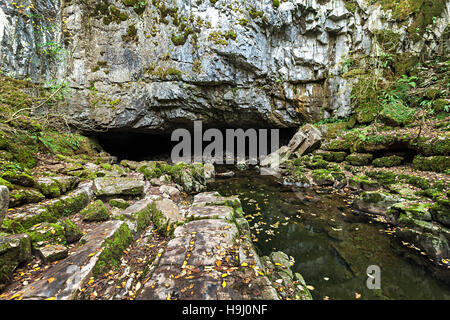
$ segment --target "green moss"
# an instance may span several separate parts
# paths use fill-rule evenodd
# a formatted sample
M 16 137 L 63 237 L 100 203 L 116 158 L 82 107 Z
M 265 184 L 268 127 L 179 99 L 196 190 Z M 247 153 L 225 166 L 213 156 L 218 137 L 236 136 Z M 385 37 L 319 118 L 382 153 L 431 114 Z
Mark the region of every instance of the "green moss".
M 325 161 L 334 162 L 343 162 L 345 159 L 347 155 L 347 153 L 346 152 L 330 151 L 322 151 L 319 153 Z
M 29 229 L 26 233 L 30 236 L 32 243 L 34 247 L 42 246 L 48 244 L 65 244 L 66 242 L 64 227 L 60 224 L 56 223 L 43 223 L 34 226 Z
M 128 202 L 122 199 L 112 199 L 109 201 L 109 205 L 113 207 L 115 207 L 121 209 L 125 209 L 129 207 L 131 205 Z
M 351 164 L 357 166 L 363 166 L 368 165 L 371 163 L 373 156 L 372 154 L 352 153 L 354 154 L 351 154 L 346 157 L 346 161 L 347 161 Z
M 90 204 L 84 209 L 79 213 L 82 215 L 84 221 L 92 222 L 103 221 L 107 220 L 109 218 L 109 214 L 108 210 L 104 204 L 101 200 L 96 200 L 96 201 Z
M 272 4 L 274 8 L 278 8 L 280 5 L 280 0 L 272 0 Z
M 132 24 L 127 28 L 127 32 L 126 35 L 122 35 L 122 40 L 128 43 L 131 42 L 138 42 L 139 38 L 137 35 L 137 30 L 134 24 Z
M 415 157 L 413 161 L 413 165 L 414 169 L 419 170 L 426 171 L 443 172 L 447 172 L 450 168 L 450 157 L 448 156 L 438 156 L 424 157 L 419 155 Z
M 123 251 L 129 246 L 133 239 L 133 237 L 129 228 L 125 222 L 120 227 L 114 234 L 111 238 L 105 240 L 103 246 L 103 250 L 99 257 L 97 262 L 93 269 L 93 275 L 96 277 L 104 273 L 108 270 L 119 267 L 120 265 L 120 258 L 123 254 Z
M 375 30 L 373 33 L 377 41 L 383 49 L 385 51 L 389 53 L 395 53 L 400 45 L 401 35 L 391 30 L 385 29 L 381 30 Z
M 31 187 L 35 184 L 33 177 L 23 172 L 9 170 L 7 171 L 6 171 L 1 174 L 1 178 L 10 182 L 11 183 L 27 187 Z
M 312 171 L 312 177 L 314 181 L 317 185 L 333 185 L 335 181 L 335 179 L 331 171 L 324 169 L 317 169 Z
M 402 101 L 396 101 L 398 102 L 388 104 L 384 106 L 380 114 L 380 117 L 385 124 L 392 126 L 403 126 L 407 124 L 411 123 L 415 120 L 415 116 L 416 110 L 412 108 L 407 107 Z
M 372 163 L 373 166 L 378 167 L 392 167 L 401 165 L 404 159 L 403 157 L 395 155 L 393 155 L 391 156 L 381 157 L 373 160 Z
M 75 223 L 68 218 L 66 218 L 61 224 L 63 224 L 66 241 L 69 243 L 73 243 L 81 239 L 82 235 L 83 235 L 81 231 Z
M 432 107 L 435 113 L 444 112 L 442 111 L 450 112 L 450 101 L 445 99 L 438 99 L 434 101 Z

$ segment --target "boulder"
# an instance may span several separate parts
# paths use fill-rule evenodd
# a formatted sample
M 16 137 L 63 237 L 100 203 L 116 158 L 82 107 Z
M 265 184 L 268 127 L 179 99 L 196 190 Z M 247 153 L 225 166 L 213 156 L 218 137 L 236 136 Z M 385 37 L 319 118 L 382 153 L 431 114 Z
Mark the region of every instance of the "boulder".
M 358 210 L 358 211 L 372 214 L 381 215 L 385 216 L 389 208 L 395 204 L 405 201 L 399 197 L 386 192 L 376 191 L 368 191 L 362 193 L 354 200 L 352 205 L 354 209 Z
M 9 171 L 5 171 L 1 176 L 1 178 L 10 182 L 14 184 L 26 187 L 31 187 L 33 186 L 35 182 L 32 176 L 29 175 L 23 172 Z
M 101 178 L 96 178 L 94 181 L 94 193 L 98 196 L 114 196 L 123 195 L 138 196 L 143 194 L 144 188 L 144 181 L 132 178 L 122 177 L 103 177 Z
M 129 207 L 130 205 L 127 201 L 123 199 L 118 198 L 116 199 L 112 199 L 108 202 L 111 207 L 113 207 L 121 209 L 125 209 Z
M 67 257 L 68 255 L 68 247 L 58 244 L 54 244 L 56 245 L 49 245 L 42 247 L 36 249 L 37 253 L 44 263 L 55 262 L 53 261 L 61 260 Z
M 12 274 L 17 267 L 21 264 L 31 260 L 31 244 L 30 237 L 25 234 L 17 234 L 4 237 L 0 235 L 0 290 L 9 282 L 12 280 Z
M 322 140 L 322 134 L 317 128 L 310 124 L 306 124 L 300 128 L 290 141 L 288 147 L 293 154 L 294 152 L 298 158 L 303 155 L 311 152 L 320 147 Z
M 84 209 L 79 213 L 82 215 L 84 221 L 93 222 L 104 221 L 109 219 L 109 214 L 108 210 L 104 204 L 101 200 L 96 200 L 96 201 L 90 204 Z
M 352 153 L 346 157 L 346 161 L 348 161 L 351 165 L 358 166 L 362 166 L 369 165 L 371 162 L 373 157 L 372 154 L 360 153 Z
M 26 204 L 39 202 L 45 199 L 45 197 L 42 193 L 35 189 L 31 188 L 19 188 L 11 191 L 10 194 L 9 206 L 12 207 L 17 207 Z
M 450 200 L 443 198 L 439 198 L 435 203 L 430 209 L 430 212 L 433 220 L 438 222 L 448 227 L 450 227 Z
M 54 177 L 43 177 L 36 180 L 36 186 L 40 191 L 43 194 L 47 197 L 52 198 L 57 197 L 71 190 L 75 189 L 80 181 L 80 177 L 70 176 L 58 176 Z

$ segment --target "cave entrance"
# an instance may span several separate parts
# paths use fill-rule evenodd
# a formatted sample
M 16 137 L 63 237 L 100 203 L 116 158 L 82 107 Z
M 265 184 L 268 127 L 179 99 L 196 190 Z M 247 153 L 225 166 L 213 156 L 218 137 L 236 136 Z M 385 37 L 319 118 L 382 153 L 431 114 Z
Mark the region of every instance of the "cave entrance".
M 171 141 L 171 136 L 172 132 L 168 133 L 161 133 L 126 131 L 110 131 L 95 134 L 94 137 L 105 151 L 111 155 L 117 157 L 118 161 L 125 160 L 141 161 L 148 160 L 158 161 L 159 160 L 170 161 L 173 148 L 180 142 L 178 141 Z M 287 129 L 279 129 L 279 147 L 287 144 L 298 129 L 294 128 Z M 194 155 L 194 133 L 192 128 L 185 128 L 190 134 L 192 138 L 191 149 L 191 154 Z M 271 140 L 270 129 L 268 129 L 267 149 L 269 154 L 271 150 L 270 144 Z M 226 146 L 226 129 L 219 129 L 223 137 L 223 145 Z M 246 155 L 249 155 L 249 140 L 247 139 L 245 144 L 246 148 Z M 202 141 L 202 150 L 212 142 L 209 141 Z M 235 140 L 235 156 L 237 153 L 237 140 Z M 235 130 L 239 129 L 248 130 L 248 128 L 226 128 Z M 259 128 L 252 128 L 258 132 Z M 203 133 L 208 129 L 204 127 Z

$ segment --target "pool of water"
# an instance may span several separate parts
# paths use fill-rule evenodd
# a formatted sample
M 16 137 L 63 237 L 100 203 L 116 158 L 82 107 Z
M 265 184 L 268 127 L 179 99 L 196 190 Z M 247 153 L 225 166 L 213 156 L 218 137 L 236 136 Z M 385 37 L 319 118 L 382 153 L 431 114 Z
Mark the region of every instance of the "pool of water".
M 450 299 L 450 286 L 432 276 L 430 269 L 426 267 L 426 259 L 399 244 L 398 240 L 383 225 L 371 222 L 353 213 L 343 197 L 332 193 L 319 193 L 311 189 L 282 186 L 274 178 L 262 176 L 255 172 L 238 172 L 233 178 L 218 179 L 209 185 L 209 189 L 219 191 L 223 196 L 238 195 L 241 200 L 246 217 L 252 229 L 254 243 L 261 255 L 267 255 L 273 251 L 280 250 L 295 258 L 294 271 L 302 274 L 308 284 L 315 288 L 311 292 L 315 299 L 401 299 Z M 374 264 L 380 268 L 381 289 L 367 289 L 367 267 Z

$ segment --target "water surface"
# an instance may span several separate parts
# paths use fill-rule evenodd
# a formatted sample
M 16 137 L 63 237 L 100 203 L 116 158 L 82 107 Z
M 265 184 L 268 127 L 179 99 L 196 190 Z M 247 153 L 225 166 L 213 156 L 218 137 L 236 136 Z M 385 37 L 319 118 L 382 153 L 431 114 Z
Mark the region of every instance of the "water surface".
M 209 190 L 218 190 L 223 196 L 239 195 L 254 236 L 254 243 L 261 255 L 267 255 L 276 250 L 280 250 L 295 258 L 294 271 L 302 274 L 308 284 L 314 287 L 312 294 L 315 299 L 355 299 L 357 295 L 362 299 L 450 299 L 450 287 L 432 276 L 431 271 L 426 266 L 426 259 L 399 244 L 398 240 L 383 225 L 370 222 L 354 214 L 341 195 L 326 193 L 318 193 L 311 189 L 289 187 L 278 184 L 274 178 L 261 176 L 256 172 L 242 172 L 231 178 L 218 179 L 209 185 Z M 369 265 L 378 265 L 381 270 L 381 290 L 369 290 L 366 285 L 367 278 L 366 271 Z M 413 261 L 420 261 L 422 266 Z

